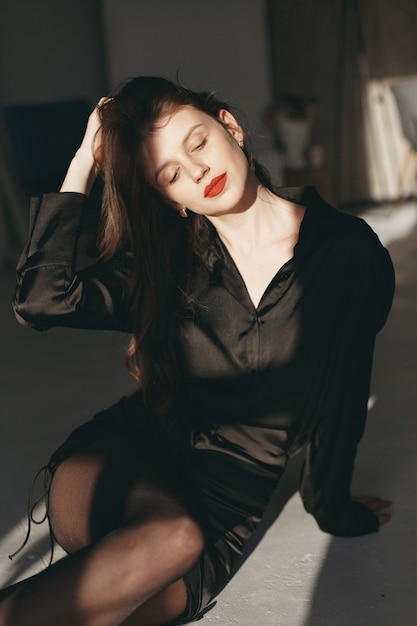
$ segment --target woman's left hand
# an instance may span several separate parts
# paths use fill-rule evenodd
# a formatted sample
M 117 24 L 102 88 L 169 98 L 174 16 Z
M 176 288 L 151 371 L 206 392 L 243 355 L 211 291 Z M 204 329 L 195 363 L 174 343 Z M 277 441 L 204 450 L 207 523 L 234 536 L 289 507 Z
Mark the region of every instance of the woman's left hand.
M 102 97 L 89 116 L 85 133 L 81 143 L 69 166 L 68 170 L 60 190 L 62 192 L 76 192 L 88 195 L 90 192 L 97 174 L 101 148 L 101 134 L 100 129 L 101 127 L 100 108 L 113 98 Z
M 380 526 L 385 524 L 390 521 L 391 517 L 390 513 L 383 511 L 385 509 L 391 506 L 392 502 L 388 500 L 384 500 L 376 496 L 356 496 L 351 499 L 364 505 L 371 511 L 377 515 L 379 522 Z

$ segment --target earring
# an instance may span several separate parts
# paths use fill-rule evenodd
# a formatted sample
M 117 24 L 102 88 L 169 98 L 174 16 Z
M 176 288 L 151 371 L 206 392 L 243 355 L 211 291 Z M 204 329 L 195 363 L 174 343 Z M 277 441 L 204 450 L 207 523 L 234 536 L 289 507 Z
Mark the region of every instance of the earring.
M 186 218 L 188 217 L 187 210 L 185 207 L 182 207 L 179 211 L 179 213 L 182 218 Z
M 238 144 L 240 148 L 242 148 L 243 150 L 244 146 L 244 142 L 243 140 L 239 140 Z

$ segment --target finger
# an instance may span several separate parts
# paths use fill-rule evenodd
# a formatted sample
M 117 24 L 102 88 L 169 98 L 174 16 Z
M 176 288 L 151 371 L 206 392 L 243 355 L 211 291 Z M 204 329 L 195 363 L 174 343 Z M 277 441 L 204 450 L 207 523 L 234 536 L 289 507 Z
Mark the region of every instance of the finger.
M 106 97 L 108 96 L 100 98 L 100 99 L 96 106 L 96 109 L 100 109 L 106 104 L 115 98 L 111 97 Z
M 379 523 L 380 526 L 385 524 L 389 522 L 390 521 L 392 516 L 388 513 L 384 512 L 385 513 L 380 513 L 377 515 Z
M 366 505 L 371 511 L 376 512 L 386 508 L 389 508 L 392 504 L 392 502 L 388 501 L 381 500 L 379 501 L 375 501 L 370 503 Z
M 360 502 L 365 504 L 366 503 L 374 501 L 380 499 L 376 496 L 352 496 L 352 500 Z
M 384 500 L 378 497 L 374 496 L 354 496 L 351 500 L 359 502 L 368 506 L 372 506 L 374 505 L 384 507 L 390 506 L 392 505 L 392 501 L 388 500 Z
M 383 500 L 377 497 L 367 496 L 362 497 L 356 497 L 351 499 L 362 504 L 372 512 L 376 513 L 386 508 L 389 508 L 392 504 L 392 502 L 388 500 Z

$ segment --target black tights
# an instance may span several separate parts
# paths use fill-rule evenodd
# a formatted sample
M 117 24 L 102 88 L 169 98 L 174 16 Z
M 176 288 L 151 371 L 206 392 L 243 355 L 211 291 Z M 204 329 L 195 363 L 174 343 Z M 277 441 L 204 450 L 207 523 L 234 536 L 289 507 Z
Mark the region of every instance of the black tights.
M 118 626 L 161 626 L 170 622 L 183 613 L 187 600 L 185 583 L 182 578 L 200 559 L 204 542 L 200 527 L 170 485 L 168 479 L 149 457 L 124 438 L 111 438 L 92 445 L 64 461 L 56 470 L 50 492 L 50 517 L 53 531 L 58 543 L 70 554 L 45 571 L 0 593 L 0 626 Z

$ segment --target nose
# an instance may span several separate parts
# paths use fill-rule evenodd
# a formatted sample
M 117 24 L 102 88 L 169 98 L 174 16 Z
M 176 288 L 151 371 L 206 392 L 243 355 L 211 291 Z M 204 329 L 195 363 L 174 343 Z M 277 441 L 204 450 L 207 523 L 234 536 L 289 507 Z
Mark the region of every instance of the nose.
M 195 164 L 192 169 L 192 175 L 193 179 L 197 184 L 200 183 L 203 178 L 207 175 L 210 170 L 210 166 L 203 164 Z

